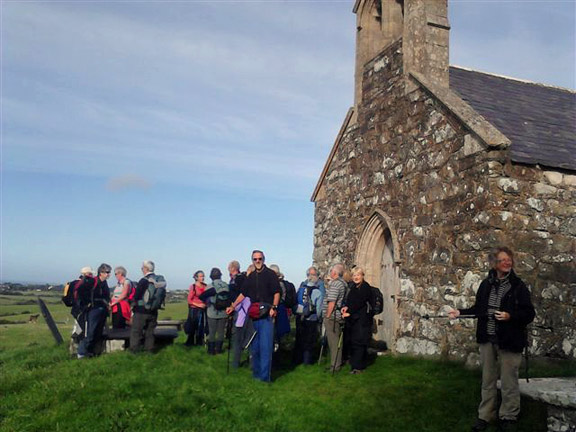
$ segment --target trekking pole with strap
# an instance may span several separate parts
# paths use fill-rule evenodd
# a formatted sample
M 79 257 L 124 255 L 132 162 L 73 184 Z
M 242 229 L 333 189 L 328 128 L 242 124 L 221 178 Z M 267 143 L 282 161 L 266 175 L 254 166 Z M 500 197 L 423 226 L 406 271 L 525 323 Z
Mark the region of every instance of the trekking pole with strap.
M 449 316 L 445 315 L 433 315 L 425 314 L 420 317 L 427 320 L 432 319 L 443 319 L 441 318 L 447 319 L 451 319 Z M 487 316 L 487 314 L 483 315 L 461 315 L 455 318 L 456 319 L 468 319 L 477 318 L 485 316 Z
M 326 328 L 324 324 L 322 326 L 321 340 L 321 344 L 320 353 L 318 360 L 318 365 L 322 364 L 321 363 L 322 358 L 324 349 L 327 342 L 326 337 Z
M 332 375 L 333 377 L 336 369 L 336 362 L 338 362 L 338 358 L 343 344 L 343 330 L 341 327 L 340 331 L 341 330 L 338 342 L 337 350 L 336 355 L 335 362 L 332 366 Z

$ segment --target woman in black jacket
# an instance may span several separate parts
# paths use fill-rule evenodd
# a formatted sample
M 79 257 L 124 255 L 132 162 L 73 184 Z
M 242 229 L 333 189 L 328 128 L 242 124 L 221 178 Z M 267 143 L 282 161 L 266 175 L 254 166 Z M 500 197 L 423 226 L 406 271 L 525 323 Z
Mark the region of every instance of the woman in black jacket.
M 371 286 L 364 280 L 364 272 L 362 268 L 356 267 L 352 273 L 352 283 L 346 298 L 346 306 L 342 308 L 342 315 L 345 319 L 345 324 L 347 336 L 349 343 L 349 351 L 351 370 L 351 374 L 361 374 L 366 367 L 367 349 L 371 335 L 371 328 L 372 318 L 369 312 L 369 307 L 372 290 Z
M 526 326 L 534 320 L 535 312 L 527 286 L 513 271 L 513 253 L 509 248 L 499 247 L 493 255 L 493 267 L 488 276 L 481 284 L 477 292 L 475 304 L 471 308 L 465 309 L 451 310 L 449 314 L 452 319 L 462 315 L 473 315 L 478 319 L 476 333 L 477 341 L 480 345 L 480 354 L 482 366 L 482 399 L 478 411 L 478 418 L 471 430 L 476 431 L 487 430 L 489 422 L 498 416 L 500 420 L 499 430 L 515 430 L 520 407 L 520 396 L 518 384 L 518 372 L 521 361 L 521 352 L 527 344 Z M 501 383 L 502 402 L 498 413 L 497 381 L 500 376 Z

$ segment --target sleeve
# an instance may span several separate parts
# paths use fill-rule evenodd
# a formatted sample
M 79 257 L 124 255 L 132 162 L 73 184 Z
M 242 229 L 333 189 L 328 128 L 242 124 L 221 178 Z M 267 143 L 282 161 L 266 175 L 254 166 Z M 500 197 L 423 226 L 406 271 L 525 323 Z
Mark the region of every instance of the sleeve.
M 323 303 L 324 297 L 322 291 L 319 289 L 314 289 L 313 292 L 312 297 L 318 318 L 321 319 L 323 315 Z
M 510 319 L 519 322 L 525 326 L 529 324 L 534 320 L 535 316 L 535 310 L 533 305 L 531 301 L 531 296 L 530 292 L 524 282 L 521 282 L 521 285 L 519 286 L 518 301 L 518 305 L 515 311 L 510 314 Z
M 191 286 L 190 284 L 187 300 L 188 305 L 192 305 L 194 299 L 196 295 L 195 296 L 194 284 L 192 284 Z
M 145 278 L 141 278 L 138 283 L 137 288 L 136 286 L 135 300 L 141 300 L 143 297 L 145 291 L 148 287 L 148 280 Z
M 248 294 L 248 290 L 251 284 L 251 280 L 249 276 L 248 276 L 244 278 L 240 286 L 239 291 L 244 297 L 250 297 Z
M 487 281 L 483 281 L 480 286 L 476 294 L 475 302 L 473 306 L 469 308 L 462 309 L 458 309 L 461 315 L 476 315 L 476 317 L 479 313 L 479 301 L 481 294 L 486 288 Z
M 270 271 L 270 287 L 273 295 L 277 294 L 277 293 L 281 294 L 283 292 L 282 291 L 279 280 L 275 273 L 271 270 Z
M 326 290 L 326 299 L 328 303 L 332 302 L 336 302 L 338 299 L 338 289 L 333 285 L 335 284 L 329 284 Z
M 111 295 L 110 294 L 110 290 L 107 281 L 104 281 L 104 285 L 102 289 L 103 293 L 103 298 L 107 304 L 108 302 L 109 304 Z
M 215 296 L 216 294 L 216 289 L 213 287 L 209 287 L 211 288 L 206 289 L 202 294 L 197 297 L 204 302 L 205 302 L 211 297 Z

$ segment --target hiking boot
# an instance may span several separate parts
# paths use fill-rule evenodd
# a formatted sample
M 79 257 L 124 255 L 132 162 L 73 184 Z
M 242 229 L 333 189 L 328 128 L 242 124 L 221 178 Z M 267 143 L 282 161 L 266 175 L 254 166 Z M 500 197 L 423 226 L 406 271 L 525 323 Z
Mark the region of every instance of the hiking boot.
M 497 431 L 500 432 L 516 432 L 518 429 L 517 421 L 515 420 L 508 420 L 502 419 L 504 420 L 500 420 Z
M 485 431 L 488 429 L 489 423 L 482 419 L 478 418 L 475 423 L 471 428 L 472 432 L 478 432 Z
M 359 374 L 363 373 L 363 370 L 353 369 L 349 372 L 349 373 L 353 375 Z
M 215 343 L 213 342 L 208 342 L 207 345 L 207 353 L 210 355 L 215 355 Z
M 215 354 L 221 354 L 223 351 L 223 346 L 224 342 L 223 341 L 219 341 L 215 343 Z

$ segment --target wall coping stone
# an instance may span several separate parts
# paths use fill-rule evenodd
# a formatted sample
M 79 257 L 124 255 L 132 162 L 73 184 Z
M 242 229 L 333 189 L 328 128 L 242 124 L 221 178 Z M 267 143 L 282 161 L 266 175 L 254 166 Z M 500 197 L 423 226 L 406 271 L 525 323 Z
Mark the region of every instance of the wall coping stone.
M 531 378 L 529 383 L 521 379 L 519 383 L 520 393 L 523 395 L 542 402 L 564 408 L 576 409 L 576 377 L 572 378 Z
M 452 90 L 433 84 L 417 72 L 411 71 L 409 75 L 422 87 L 431 94 L 459 119 L 463 122 L 465 126 L 481 139 L 485 144 L 491 147 L 506 148 L 511 145 L 511 141 L 495 127 L 477 112 L 467 103 L 462 99 Z

